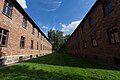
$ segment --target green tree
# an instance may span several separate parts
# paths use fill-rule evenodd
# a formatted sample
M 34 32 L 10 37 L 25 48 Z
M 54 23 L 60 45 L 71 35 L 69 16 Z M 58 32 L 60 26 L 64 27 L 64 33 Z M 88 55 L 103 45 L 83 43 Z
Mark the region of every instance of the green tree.
M 59 50 L 62 45 L 63 45 L 64 41 L 63 32 L 62 31 L 58 31 L 57 29 L 55 37 L 55 46 L 56 50 Z
M 63 45 L 64 41 L 63 32 L 62 31 L 58 31 L 57 29 L 57 31 L 53 30 L 49 30 L 48 33 L 48 37 L 50 41 L 51 41 L 53 46 L 53 50 L 59 50 L 62 45 Z
M 48 36 L 49 40 L 53 43 L 55 43 L 55 30 L 52 30 L 52 29 L 48 31 Z

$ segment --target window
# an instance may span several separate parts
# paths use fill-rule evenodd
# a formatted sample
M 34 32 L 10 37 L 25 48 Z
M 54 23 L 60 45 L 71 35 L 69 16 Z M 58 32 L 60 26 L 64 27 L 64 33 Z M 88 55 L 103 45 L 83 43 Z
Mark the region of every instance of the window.
M 34 58 L 32 57 L 34 56 L 30 55 L 30 59 Z
M 77 37 L 79 37 L 79 28 L 77 31 Z
M 97 42 L 95 36 L 92 36 L 91 39 L 93 48 L 94 47 L 96 47 L 97 46 Z
M 89 22 L 90 28 L 94 26 L 94 20 L 92 16 L 89 18 Z
M 8 30 L 7 30 L 0 28 L 0 46 L 7 46 L 8 33 Z
M 84 57 L 87 58 L 88 57 L 85 53 Z
M 34 36 L 34 27 L 32 27 L 32 33 Z
M 87 47 L 87 43 L 84 39 L 83 41 L 83 47 L 86 48 Z
M 11 17 L 12 13 L 13 6 L 11 4 L 8 0 L 5 0 L 4 7 L 3 8 L 3 12 L 6 16 Z
M 39 30 L 38 33 L 37 37 L 39 38 Z
M 118 31 L 119 30 L 115 27 L 111 27 L 113 28 L 109 28 L 108 31 L 108 36 L 111 44 L 112 43 L 119 43 L 120 41 L 120 37 Z
M 114 58 L 115 63 L 116 65 L 120 65 L 120 58 Z
M 19 59 L 19 61 L 22 61 L 23 60 L 23 56 L 20 56 Z
M 42 33 L 41 35 L 41 41 L 42 39 Z
M 39 49 L 38 42 L 37 44 L 37 51 Z
M 76 41 L 75 46 L 75 50 L 77 50 L 78 49 L 78 45 Z
M 80 41 L 78 41 L 78 45 L 77 43 L 78 46 L 78 49 L 80 49 Z
M 86 32 L 85 31 L 85 27 L 83 25 L 82 27 L 82 33 Z
M 41 51 L 42 49 L 42 43 L 41 45 Z
M 112 10 L 113 9 L 112 4 L 110 0 L 105 0 L 105 2 L 103 4 L 103 9 L 104 15 L 105 15 L 109 14 Z
M 27 19 L 25 17 L 23 18 L 22 27 L 26 29 L 27 23 Z
M 25 46 L 25 37 L 21 36 L 20 44 L 20 48 L 24 48 Z
M 98 61 L 96 60 L 98 60 L 98 56 L 95 55 L 94 58 L 94 60 Z
M 44 44 L 43 46 L 43 51 L 44 49 Z
M 31 49 L 33 49 L 33 40 L 31 40 Z

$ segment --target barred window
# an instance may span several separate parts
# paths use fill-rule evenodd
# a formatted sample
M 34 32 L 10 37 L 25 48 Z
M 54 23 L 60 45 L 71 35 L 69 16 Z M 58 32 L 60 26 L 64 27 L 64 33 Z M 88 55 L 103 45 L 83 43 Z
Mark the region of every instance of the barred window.
M 38 42 L 37 41 L 37 51 L 39 48 Z
M 41 47 L 41 51 L 42 49 L 42 44 L 40 45 Z
M 42 38 L 42 33 L 41 36 L 41 41 L 43 37 Z
M 0 46 L 7 46 L 8 33 L 8 30 L 7 30 L 0 28 Z
M 98 46 L 97 45 L 97 43 L 95 35 L 91 37 L 92 45 L 94 47 Z
M 118 29 L 115 27 L 111 27 L 113 28 L 109 28 L 108 31 L 108 36 L 111 44 L 112 43 L 119 43 L 120 41 L 120 36 L 118 32 Z
M 25 46 L 25 37 L 21 36 L 20 44 L 20 48 L 24 48 Z
M 27 19 L 25 17 L 23 18 L 22 27 L 26 29 L 27 23 Z
M 83 47 L 86 48 L 87 47 L 87 43 L 84 39 L 83 41 Z
M 105 2 L 103 4 L 103 9 L 104 15 L 105 15 L 109 14 L 112 10 L 113 9 L 112 4 L 113 3 L 109 0 L 105 0 Z
M 33 40 L 31 40 L 31 49 L 33 49 Z
M 3 13 L 9 17 L 11 17 L 12 13 L 13 6 L 12 5 L 8 0 L 5 0 L 4 6 L 3 9 Z
M 80 41 L 78 41 L 78 45 L 77 43 L 78 46 L 78 49 L 80 49 Z
M 38 33 L 37 37 L 39 38 L 39 30 Z
M 32 28 L 32 33 L 34 36 L 34 25 Z
M 94 20 L 92 16 L 89 18 L 89 22 L 90 28 L 94 26 Z
M 86 32 L 85 31 L 85 28 L 83 24 L 82 26 L 82 33 Z

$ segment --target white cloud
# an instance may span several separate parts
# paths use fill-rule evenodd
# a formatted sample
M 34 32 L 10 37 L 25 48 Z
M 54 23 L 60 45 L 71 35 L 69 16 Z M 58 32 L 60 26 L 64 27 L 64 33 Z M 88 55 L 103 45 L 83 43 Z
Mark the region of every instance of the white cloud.
M 26 9 L 27 7 L 26 0 L 17 0 L 17 1 L 22 7 L 22 8 Z
M 40 0 L 39 3 L 41 4 L 40 7 L 41 11 L 42 10 L 50 12 L 48 11 L 54 11 L 58 9 L 61 5 L 62 4 L 62 0 Z
M 44 29 L 48 29 L 48 27 L 44 26 L 43 27 Z
M 79 24 L 80 24 L 81 20 L 80 21 L 76 21 L 69 23 L 71 24 L 65 25 L 66 24 L 61 24 L 62 28 L 61 30 L 64 34 L 64 36 L 68 34 L 70 34 L 76 29 Z

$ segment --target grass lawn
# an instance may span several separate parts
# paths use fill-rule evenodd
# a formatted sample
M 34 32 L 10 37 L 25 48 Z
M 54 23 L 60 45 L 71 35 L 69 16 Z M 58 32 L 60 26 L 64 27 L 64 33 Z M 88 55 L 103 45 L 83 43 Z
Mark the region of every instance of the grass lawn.
M 25 62 L 19 63 L 9 67 L 2 69 L 0 69 L 0 80 L 120 80 L 120 71 L 112 68 L 106 67 L 108 66 L 101 65 L 79 57 L 76 57 L 69 55 L 61 53 L 53 53 L 53 54 L 42 57 L 37 58 L 35 59 L 29 60 Z

